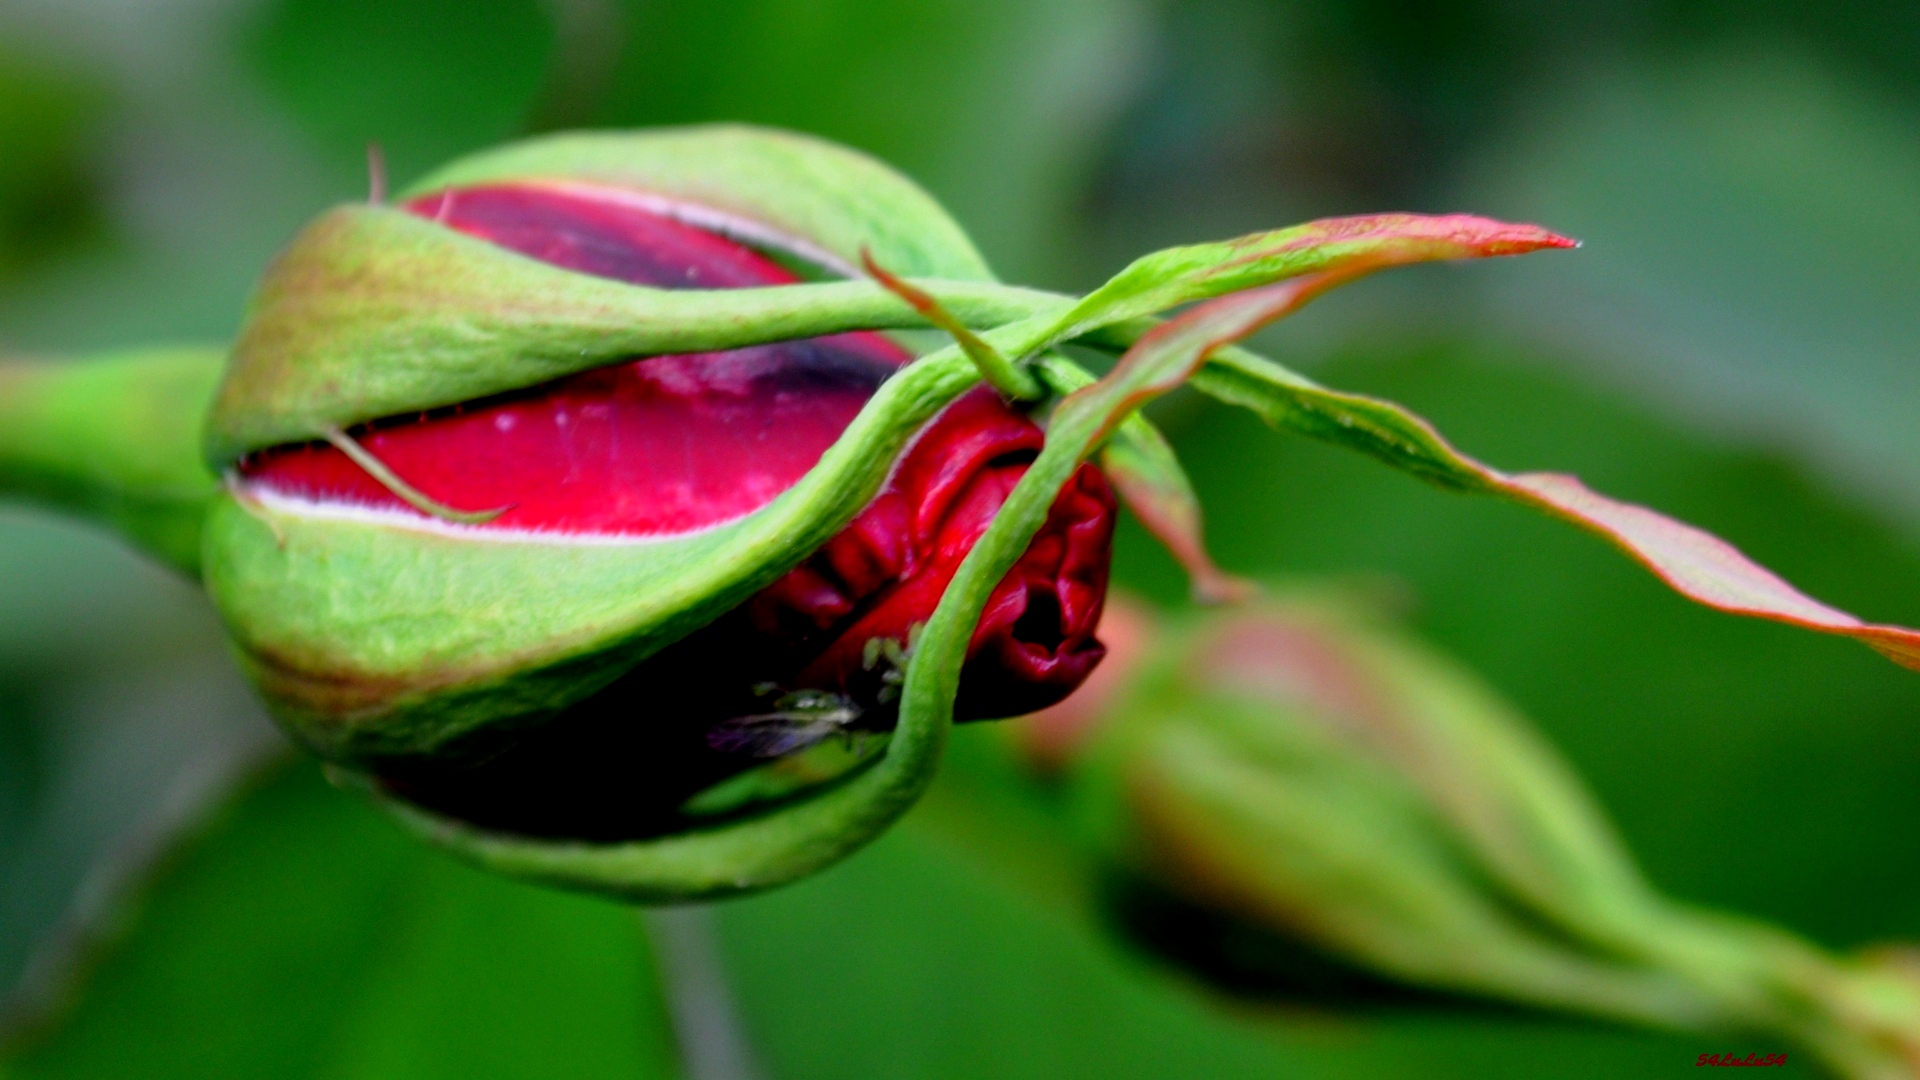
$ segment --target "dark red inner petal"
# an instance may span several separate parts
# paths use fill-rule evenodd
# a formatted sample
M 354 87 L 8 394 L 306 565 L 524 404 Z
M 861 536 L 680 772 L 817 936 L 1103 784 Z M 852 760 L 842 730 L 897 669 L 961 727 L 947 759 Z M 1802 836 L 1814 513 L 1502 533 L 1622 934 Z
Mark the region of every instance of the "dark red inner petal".
M 730 239 L 681 222 L 611 192 L 584 192 L 556 186 L 502 185 L 447 190 L 404 203 L 402 209 L 543 262 L 602 277 L 663 288 L 712 289 L 748 287 L 796 282 L 800 278 L 763 254 Z
M 605 535 L 648 536 L 687 532 L 742 516 L 767 504 L 811 469 L 884 380 L 910 357 L 877 333 L 854 333 L 724 352 L 649 358 L 574 375 L 532 390 L 418 416 L 389 419 L 352 432 L 371 453 L 424 494 L 463 511 L 511 507 L 485 527 Z M 754 250 L 627 202 L 559 189 L 494 187 L 438 193 L 404 207 L 463 232 L 563 267 L 663 288 L 722 288 L 793 283 L 797 276 Z M 242 462 L 243 475 L 264 489 L 294 497 L 422 516 L 330 445 L 310 444 L 271 449 Z

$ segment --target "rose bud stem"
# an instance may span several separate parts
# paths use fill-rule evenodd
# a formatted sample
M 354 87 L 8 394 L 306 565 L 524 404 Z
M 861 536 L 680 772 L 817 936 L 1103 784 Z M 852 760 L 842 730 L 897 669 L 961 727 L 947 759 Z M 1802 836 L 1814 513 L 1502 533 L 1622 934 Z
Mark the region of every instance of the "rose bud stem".
M 202 524 L 219 482 L 199 458 L 200 431 L 226 356 L 221 350 L 202 348 L 136 350 L 69 361 L 0 360 L 0 493 L 21 497 L 102 524 L 173 567 L 193 576 L 199 573 Z

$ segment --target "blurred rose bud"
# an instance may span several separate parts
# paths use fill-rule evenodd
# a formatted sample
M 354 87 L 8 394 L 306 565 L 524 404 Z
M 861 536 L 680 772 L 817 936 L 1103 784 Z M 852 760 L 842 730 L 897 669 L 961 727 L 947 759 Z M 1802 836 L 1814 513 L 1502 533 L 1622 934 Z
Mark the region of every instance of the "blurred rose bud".
M 1078 740 L 1068 780 L 1079 817 L 1108 854 L 1159 888 L 1219 917 L 1276 931 L 1335 958 L 1407 984 L 1666 1028 L 1768 1034 L 1791 1040 L 1853 1077 L 1913 1077 L 1920 1045 L 1920 993 L 1890 962 L 1838 958 L 1781 929 L 1676 904 L 1653 891 L 1576 775 L 1508 704 L 1470 673 L 1353 604 L 1326 594 L 1266 602 L 1152 634 L 1155 644 L 1128 673 L 1102 673 L 1123 685 Z
M 744 768 L 839 732 L 889 729 L 914 635 L 1045 440 L 1039 425 L 986 387 L 914 384 L 902 374 L 912 355 L 878 332 L 844 332 L 715 350 L 747 320 L 811 318 L 767 304 L 767 289 L 840 275 L 867 249 L 906 271 L 982 280 L 978 257 L 930 200 L 893 173 L 858 155 L 794 136 L 720 130 L 559 138 L 458 162 L 392 207 L 341 207 L 309 227 L 268 273 L 214 409 L 208 444 L 231 492 L 211 515 L 205 573 L 248 666 L 282 723 L 309 747 L 370 776 L 384 792 L 484 831 L 567 840 L 626 840 L 677 830 L 687 797 Z M 1011 716 L 1060 701 L 1103 656 L 1094 634 L 1106 588 L 1115 499 L 1099 469 L 1087 464 L 1067 484 L 1040 533 L 993 593 L 973 635 L 955 709 L 959 719 Z M 862 413 L 886 453 L 825 479 L 811 474 Z M 735 288 L 761 307 L 739 316 L 718 305 Z

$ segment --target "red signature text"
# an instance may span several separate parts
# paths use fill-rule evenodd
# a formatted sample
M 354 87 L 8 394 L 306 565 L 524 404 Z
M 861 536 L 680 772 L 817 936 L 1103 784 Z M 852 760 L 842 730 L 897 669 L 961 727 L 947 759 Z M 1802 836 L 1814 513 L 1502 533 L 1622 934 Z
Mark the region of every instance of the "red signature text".
M 1761 1067 L 1787 1064 L 1787 1055 L 1783 1053 L 1760 1055 L 1752 1052 L 1743 1059 L 1734 1054 L 1706 1054 L 1702 1053 L 1696 1062 L 1696 1066 L 1747 1067 Z

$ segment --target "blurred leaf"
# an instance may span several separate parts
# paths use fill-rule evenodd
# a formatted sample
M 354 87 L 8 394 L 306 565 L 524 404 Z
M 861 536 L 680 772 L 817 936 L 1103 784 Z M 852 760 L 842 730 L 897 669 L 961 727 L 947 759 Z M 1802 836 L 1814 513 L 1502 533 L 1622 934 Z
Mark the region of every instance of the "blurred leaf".
M 17 1041 L 10 1054 L 14 1077 L 574 1077 L 674 1075 L 669 1030 L 642 929 L 631 910 L 506 882 L 453 863 L 409 839 L 363 801 L 327 787 L 309 761 L 277 771 L 236 803 L 177 856 L 126 915 L 124 940 L 105 951 L 75 1009 L 56 1026 Z
M 98 895 L 132 870 L 244 762 L 280 741 L 230 661 L 219 623 L 193 584 L 104 533 L 78 523 L 10 509 L 0 519 L 0 714 L 0 994 L 8 991 L 62 943 L 52 932 L 62 921 L 86 920 Z
M 1108 120 L 1133 81 L 1146 10 L 1133 0 L 940 0 L 906 4 L 885 0 L 633 0 L 628 49 L 600 120 L 623 125 L 739 120 L 796 128 L 853 145 L 883 158 L 924 184 L 946 203 L 1002 272 L 1019 281 L 1059 264 L 1055 251 Z
M 1497 275 L 1501 310 L 1717 425 L 1785 445 L 1920 524 L 1920 362 L 1920 308 L 1912 302 L 1920 271 L 1920 133 L 1911 107 L 1791 41 L 1746 38 L 1654 63 L 1601 65 L 1542 98 L 1511 140 L 1483 152 L 1459 195 L 1483 210 L 1535 216 L 1588 241 L 1580 256 L 1529 273 Z
M 513 135 L 532 113 L 554 43 L 554 23 L 538 0 L 277 0 L 258 27 L 250 51 L 256 68 L 303 125 L 339 155 L 357 158 L 369 142 L 380 143 L 397 180 L 406 180 L 452 157 Z
M 86 159 L 103 100 L 100 89 L 78 76 L 20 55 L 16 47 L 0 47 L 0 278 L 9 277 L 83 233 L 92 222 L 96 194 Z

